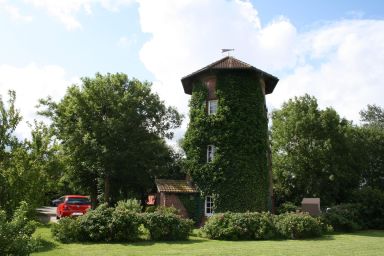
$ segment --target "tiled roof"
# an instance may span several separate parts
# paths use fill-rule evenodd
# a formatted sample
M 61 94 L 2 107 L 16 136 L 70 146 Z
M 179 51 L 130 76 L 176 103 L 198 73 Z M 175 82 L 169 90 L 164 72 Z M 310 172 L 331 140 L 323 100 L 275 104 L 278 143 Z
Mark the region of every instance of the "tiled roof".
M 158 192 L 163 192 L 182 193 L 196 193 L 198 192 L 195 187 L 190 184 L 185 180 L 176 180 L 160 179 L 156 179 L 155 181 L 157 188 Z
M 266 94 L 272 93 L 272 92 L 276 85 L 279 80 L 278 78 L 274 76 L 252 66 L 231 56 L 227 56 L 217 61 L 182 78 L 181 80 L 186 94 L 192 94 L 192 82 L 196 77 L 205 72 L 214 70 L 233 69 L 240 69 L 251 70 L 257 73 L 261 74 L 261 76 L 265 78 L 266 82 Z

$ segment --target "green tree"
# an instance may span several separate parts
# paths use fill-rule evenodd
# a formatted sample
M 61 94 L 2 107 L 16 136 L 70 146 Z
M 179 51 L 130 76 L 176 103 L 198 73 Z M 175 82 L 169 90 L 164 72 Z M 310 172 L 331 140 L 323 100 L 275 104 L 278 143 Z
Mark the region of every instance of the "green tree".
M 374 104 L 372 105 L 367 105 L 367 109 L 365 110 L 360 111 L 361 120 L 365 126 L 376 126 L 379 128 L 384 129 L 384 108 L 381 107 Z
M 286 201 L 300 202 L 303 197 L 320 197 L 324 206 L 342 202 L 347 198 L 350 191 L 358 187 L 360 180 L 360 159 L 353 149 L 355 140 L 351 139 L 353 127 L 349 121 L 340 118 L 334 109 L 330 108 L 319 110 L 316 99 L 308 95 L 296 97 L 283 104 L 282 109 L 273 112 L 272 117 L 273 122 L 272 131 L 272 147 L 274 180 L 275 192 L 279 203 Z
M 54 188 L 60 167 L 59 161 L 57 155 L 56 143 L 52 140 L 52 136 L 47 127 L 41 123 L 35 122 L 34 126 L 30 126 L 32 129 L 31 138 L 22 141 L 14 135 L 14 131 L 21 120 L 21 116 L 15 107 L 16 93 L 10 90 L 8 104 L 7 108 L 0 97 L 0 111 L 1 115 L 0 136 L 0 155 L 1 159 L 0 164 L 0 206 L 10 214 L 15 210 L 21 201 L 27 201 L 31 207 L 35 207 L 44 203 L 47 201 L 46 192 Z
M 82 84 L 69 87 L 65 96 L 60 102 L 56 103 L 49 98 L 40 102 L 48 108 L 40 113 L 51 118 L 56 131 L 57 136 L 61 141 L 70 166 L 68 173 L 70 178 L 89 193 L 94 201 L 98 195 L 103 195 L 105 202 L 116 201 L 122 195 L 134 192 L 142 195 L 148 188 L 153 186 L 153 178 L 161 172 L 169 151 L 164 139 L 173 137 L 172 129 L 178 127 L 181 122 L 181 116 L 173 107 L 166 107 L 156 94 L 151 92 L 151 83 L 130 79 L 122 73 L 102 75 L 98 73 L 94 78 L 85 77 L 81 79 Z
M 356 146 L 360 151 L 360 156 L 363 160 L 362 175 L 362 185 L 382 190 L 384 190 L 384 109 L 376 105 L 368 105 L 366 110 L 362 110 L 360 114 L 363 125 L 356 129 L 356 133 L 357 141 Z
M 16 95 L 15 91 L 9 91 L 8 94 L 9 98 L 7 102 L 4 102 L 0 94 L 0 207 L 7 211 L 8 214 L 11 214 L 13 210 L 13 202 L 18 199 L 13 199 L 12 191 L 14 186 L 14 183 L 10 177 L 11 172 L 10 169 L 13 163 L 14 153 L 21 146 L 17 138 L 14 134 L 16 128 L 22 118 L 19 112 L 15 107 Z

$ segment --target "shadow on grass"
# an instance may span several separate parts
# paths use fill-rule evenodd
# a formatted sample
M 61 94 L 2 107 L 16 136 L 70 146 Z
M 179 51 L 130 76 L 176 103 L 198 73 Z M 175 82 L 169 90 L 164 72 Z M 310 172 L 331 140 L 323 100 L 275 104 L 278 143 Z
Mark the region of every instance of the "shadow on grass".
M 358 236 L 375 237 L 384 237 L 384 230 L 362 230 L 364 231 L 359 231 L 347 233 L 337 233 L 340 235 L 345 235 Z
M 58 245 L 50 241 L 45 240 L 40 238 L 39 240 L 38 238 L 38 242 L 39 244 L 37 249 L 36 252 L 45 252 L 55 249 L 57 246 Z
M 210 240 L 198 239 L 189 239 L 191 240 L 179 241 L 143 241 L 139 242 L 129 243 L 124 244 L 124 245 L 139 246 L 149 246 L 157 244 L 177 245 L 188 245 L 202 243 L 207 242 Z

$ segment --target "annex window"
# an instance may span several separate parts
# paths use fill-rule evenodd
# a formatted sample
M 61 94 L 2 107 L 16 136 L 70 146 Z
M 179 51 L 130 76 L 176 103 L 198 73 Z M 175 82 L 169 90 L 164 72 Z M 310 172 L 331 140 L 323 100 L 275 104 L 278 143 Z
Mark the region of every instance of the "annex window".
M 209 100 L 208 103 L 208 114 L 210 115 L 212 114 L 216 114 L 218 105 L 218 100 Z
M 213 200 L 212 196 L 206 196 L 205 199 L 205 216 L 210 216 L 214 213 L 213 210 Z
M 207 163 L 211 162 L 212 161 L 213 161 L 216 149 L 214 145 L 208 145 L 207 148 Z

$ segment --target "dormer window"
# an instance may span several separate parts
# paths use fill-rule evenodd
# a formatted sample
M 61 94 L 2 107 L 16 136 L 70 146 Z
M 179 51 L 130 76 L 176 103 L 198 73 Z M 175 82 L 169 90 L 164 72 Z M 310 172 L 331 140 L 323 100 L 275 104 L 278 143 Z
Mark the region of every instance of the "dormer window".
M 213 161 L 216 149 L 214 145 L 208 145 L 207 148 L 207 163 L 211 162 Z
M 218 100 L 209 100 L 208 103 L 208 113 L 209 115 L 214 114 L 218 113 L 217 112 L 218 102 Z

